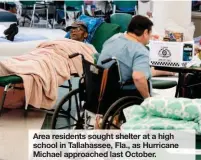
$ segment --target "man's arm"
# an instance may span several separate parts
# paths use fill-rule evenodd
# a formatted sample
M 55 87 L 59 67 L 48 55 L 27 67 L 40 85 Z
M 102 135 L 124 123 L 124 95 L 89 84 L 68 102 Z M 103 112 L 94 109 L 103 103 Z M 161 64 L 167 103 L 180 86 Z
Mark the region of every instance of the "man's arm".
M 175 76 L 175 73 L 167 71 L 154 70 L 156 69 L 152 67 L 151 70 L 152 73 L 152 77 L 163 76 Z
M 133 78 L 134 83 L 138 91 L 139 91 L 143 98 L 147 98 L 150 97 L 149 91 L 148 82 L 143 72 L 140 72 L 134 71 L 132 76 Z
M 132 77 L 135 85 L 138 91 L 139 91 L 143 98 L 147 98 L 150 97 L 148 82 L 148 80 L 151 76 L 151 73 L 149 63 L 149 58 L 148 54 L 149 54 L 147 50 L 143 48 L 138 48 L 140 49 L 136 52 L 134 57 L 133 58 L 133 65 L 132 69 L 133 69 Z M 150 87 L 152 87 L 151 85 Z

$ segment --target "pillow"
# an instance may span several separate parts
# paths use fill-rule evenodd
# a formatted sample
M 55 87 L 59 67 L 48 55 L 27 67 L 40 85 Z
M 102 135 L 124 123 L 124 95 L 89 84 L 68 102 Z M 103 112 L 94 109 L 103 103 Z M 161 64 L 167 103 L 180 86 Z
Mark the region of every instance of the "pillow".
M 146 111 L 150 115 L 164 118 L 168 118 L 180 120 L 193 121 L 200 121 L 201 117 L 201 99 L 196 99 L 178 98 L 166 98 L 156 97 L 146 98 L 145 100 L 141 105 Z
M 85 15 L 81 15 L 77 20 L 77 21 L 81 21 L 85 23 L 87 25 L 88 31 L 88 37 L 86 41 L 89 43 L 90 43 L 93 37 L 96 30 L 104 21 L 104 19 L 102 18 L 98 18 L 90 17 Z M 66 38 L 70 38 L 70 32 L 68 32 L 65 37 Z

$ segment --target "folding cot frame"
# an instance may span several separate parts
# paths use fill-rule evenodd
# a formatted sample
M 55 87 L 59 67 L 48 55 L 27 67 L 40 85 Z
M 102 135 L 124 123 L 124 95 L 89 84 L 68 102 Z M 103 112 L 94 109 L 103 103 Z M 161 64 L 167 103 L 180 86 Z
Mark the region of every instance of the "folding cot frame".
M 4 89 L 3 93 L 0 103 L 0 116 L 1 116 L 6 97 L 8 91 L 15 89 L 19 90 L 23 90 L 25 89 L 21 87 L 17 87 L 14 85 L 20 84 L 24 83 L 23 82 L 22 78 L 16 75 L 12 75 L 10 76 L 6 76 L 0 77 L 0 86 L 5 88 Z M 68 80 L 68 86 L 64 85 L 59 86 L 59 87 L 64 88 L 66 88 L 70 90 L 71 92 L 72 88 L 72 84 L 70 80 Z M 53 114 L 54 110 L 54 109 L 52 110 L 40 109 L 38 110 L 44 111 L 48 113 Z M 24 107 L 25 111 L 25 115 L 24 113 L 25 117 L 27 115 L 27 111 L 29 106 L 26 106 Z
M 24 90 L 24 88 L 17 87 L 14 85 L 20 84 L 24 83 L 23 82 L 22 78 L 16 75 L 12 75 L 10 76 L 6 76 L 0 77 L 0 86 L 5 88 L 4 89 L 3 94 L 0 103 L 0 117 L 3 109 L 3 108 L 6 97 L 8 91 L 12 89 Z M 166 89 L 171 88 L 177 85 L 177 83 L 176 81 L 162 80 L 152 80 L 152 87 L 155 89 Z M 72 89 L 72 84 L 70 80 L 68 80 L 68 86 L 62 85 L 58 87 L 64 88 L 68 88 L 70 92 Z M 53 114 L 54 110 L 39 109 L 41 112 L 42 110 L 48 113 Z M 28 108 L 28 106 L 25 106 L 25 116 L 26 116 Z M 76 77 L 79 75 L 72 75 L 70 76 Z

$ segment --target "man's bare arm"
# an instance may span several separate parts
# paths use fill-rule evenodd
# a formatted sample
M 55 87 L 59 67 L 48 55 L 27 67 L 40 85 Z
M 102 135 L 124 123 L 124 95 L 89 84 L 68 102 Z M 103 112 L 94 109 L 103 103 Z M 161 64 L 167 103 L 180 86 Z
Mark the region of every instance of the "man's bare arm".
M 167 71 L 154 70 L 156 69 L 153 67 L 151 69 L 152 75 L 153 77 L 162 76 L 175 76 L 175 73 Z
M 147 80 L 145 76 L 142 72 L 133 72 L 133 75 L 132 75 L 134 83 L 138 91 L 139 91 L 143 98 L 147 98 L 150 97 L 148 84 Z

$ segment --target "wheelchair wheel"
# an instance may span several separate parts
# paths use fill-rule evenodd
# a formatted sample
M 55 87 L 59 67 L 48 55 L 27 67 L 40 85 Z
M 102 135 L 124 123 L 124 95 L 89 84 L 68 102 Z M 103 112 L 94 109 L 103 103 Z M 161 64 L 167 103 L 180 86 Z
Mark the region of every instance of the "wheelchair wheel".
M 132 105 L 137 104 L 141 104 L 143 101 L 144 100 L 138 97 L 133 97 L 127 96 L 129 97 L 124 97 L 120 99 L 113 103 L 107 111 L 103 118 L 102 123 L 101 129 L 120 129 L 120 126 L 126 121 L 124 116 L 123 113 L 123 109 L 124 109 Z
M 71 91 L 65 96 L 63 98 L 60 102 L 56 108 L 54 113 L 53 116 L 51 125 L 51 129 L 71 129 L 75 128 L 79 129 L 80 128 L 81 130 L 82 122 L 82 121 L 80 117 L 80 102 L 78 97 L 80 92 L 79 88 Z M 75 104 L 75 109 L 74 106 L 73 106 L 70 104 Z M 73 102 L 75 103 L 70 103 Z

